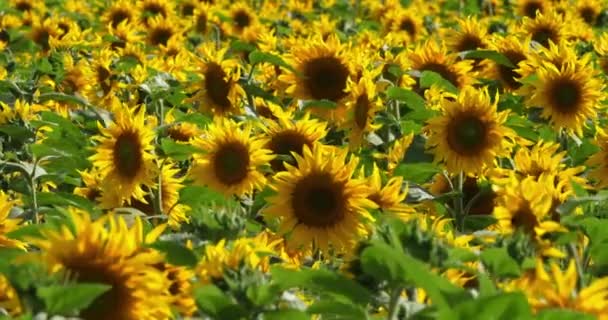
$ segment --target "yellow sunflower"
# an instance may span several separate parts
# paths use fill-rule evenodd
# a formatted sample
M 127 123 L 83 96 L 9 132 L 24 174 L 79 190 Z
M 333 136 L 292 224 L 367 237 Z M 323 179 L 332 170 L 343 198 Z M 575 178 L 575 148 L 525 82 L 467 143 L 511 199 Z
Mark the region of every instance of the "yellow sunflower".
M 337 251 L 347 251 L 353 247 L 357 241 L 368 234 L 367 224 L 374 219 L 366 209 L 376 207 L 368 198 L 370 191 L 364 180 L 358 179 L 352 177 L 358 162 L 354 156 L 347 161 L 347 151 L 328 147 L 322 148 L 317 144 L 311 149 L 305 146 L 303 156 L 295 155 L 297 167 L 286 165 L 287 171 L 277 173 L 271 187 L 279 193 L 268 199 L 270 205 L 264 212 L 265 218 L 280 218 L 279 233 L 287 235 L 287 242 L 290 247 L 301 248 L 318 248 L 326 252 L 331 247 Z
M 165 18 L 161 16 L 157 16 L 149 19 L 147 30 L 147 41 L 149 45 L 154 46 L 163 47 L 167 47 L 171 39 L 179 36 L 180 29 L 179 28 L 178 20 L 175 19 Z
M 99 172 L 87 170 L 88 171 L 78 171 L 81 177 L 84 186 L 74 188 L 74 194 L 85 198 L 95 203 L 98 202 L 102 192 L 101 187 L 102 176 L 99 173 Z
M 21 303 L 19 297 L 17 293 L 8 280 L 4 275 L 0 273 L 0 308 L 7 312 L 10 317 L 16 317 L 20 315 L 23 311 Z
M 170 300 L 171 307 L 175 309 L 181 317 L 192 317 L 197 310 L 196 304 L 193 297 L 193 287 L 192 282 L 195 275 L 193 271 L 185 267 L 172 265 L 168 263 L 163 263 L 156 265 L 157 269 L 164 273 L 165 277 L 169 283 L 169 288 L 168 292 Z
M 165 293 L 169 285 L 162 273 L 153 266 L 162 262 L 162 255 L 154 251 L 142 248 L 143 238 L 143 226 L 140 219 L 135 219 L 133 226 L 129 228 L 124 220 L 110 215 L 93 222 L 87 212 L 70 209 L 70 216 L 74 228 L 63 225 L 56 230 L 51 228 L 42 230 L 42 237 L 31 239 L 32 243 L 42 250 L 33 254 L 41 257 L 51 273 L 62 272 L 66 273 L 77 282 L 106 284 L 112 287 L 98 297 L 85 309 L 80 311 L 80 317 L 87 319 L 161 319 L 170 318 L 169 298 Z
M 415 210 L 404 202 L 407 196 L 407 189 L 403 191 L 403 178 L 399 176 L 391 177 L 387 182 L 383 184 L 381 175 L 378 166 L 374 164 L 372 174 L 367 178 L 368 184 L 371 188 L 371 192 L 368 199 L 374 202 L 378 207 L 382 211 L 396 215 L 404 220 L 410 219 L 415 212 Z
M 538 12 L 543 13 L 547 11 L 550 7 L 550 1 L 540 0 L 515 0 L 516 9 L 516 13 L 522 16 L 531 18 L 535 18 Z
M 240 125 L 231 120 L 219 118 L 213 123 L 209 125 L 204 135 L 193 140 L 192 145 L 204 151 L 204 153 L 193 154 L 194 161 L 189 174 L 197 183 L 210 186 L 210 187 L 227 195 L 235 195 L 240 196 L 251 193 L 254 189 L 260 189 L 264 187 L 266 179 L 261 171 L 260 167 L 270 162 L 274 157 L 269 149 L 265 147 L 268 143 L 265 139 L 251 136 L 252 128 L 250 124 Z
M 436 162 L 443 162 L 450 173 L 458 173 L 462 171 L 466 173 L 478 173 L 486 167 L 492 167 L 496 157 L 508 156 L 512 145 L 511 141 L 515 133 L 503 125 L 507 117 L 507 111 L 496 113 L 498 98 L 492 102 L 486 87 L 481 90 L 466 86 L 460 93 L 455 101 L 444 99 L 441 105 L 442 115 L 429 120 L 425 129 L 428 133 L 427 148 L 434 154 Z
M 151 18 L 160 16 L 164 18 L 168 18 L 174 14 L 173 2 L 169 2 L 162 0 L 138 0 L 136 4 L 137 8 L 140 13 L 140 17 L 143 23 L 147 26 Z
M 37 16 L 32 22 L 32 25 L 30 33 L 30 38 L 42 49 L 41 53 L 46 54 L 51 48 L 49 41 L 51 37 L 57 37 L 63 33 L 63 32 L 58 26 L 55 20 L 51 18 L 46 18 L 43 20 Z
M 503 90 L 508 91 L 512 91 L 520 88 L 522 84 L 518 80 L 521 76 L 518 69 L 519 64 L 525 62 L 528 58 L 530 50 L 529 41 L 523 41 L 516 37 L 511 35 L 505 37 L 499 36 L 493 38 L 490 43 L 490 49 L 498 52 L 505 56 L 511 63 L 513 67 L 508 66 L 494 62 L 490 62 L 491 66 L 484 75 L 486 78 L 497 80 L 501 83 Z
M 449 50 L 456 53 L 465 51 L 486 49 L 488 45 L 487 41 L 488 33 L 488 27 L 484 20 L 469 17 L 467 18 L 462 18 L 457 20 L 458 25 L 458 29 L 450 28 L 446 28 L 442 29 L 444 34 L 443 36 L 446 42 L 446 45 Z
M 601 149 L 594 154 L 587 160 L 586 164 L 593 168 L 589 173 L 589 178 L 594 179 L 597 183 L 597 188 L 605 188 L 608 184 L 608 132 L 607 134 L 603 128 L 599 128 L 594 143 Z
M 135 22 L 136 14 L 136 9 L 132 2 L 127 0 L 117 0 L 119 1 L 112 2 L 111 6 L 105 9 L 101 19 L 105 24 L 115 29 L 119 24 L 123 22 L 130 23 Z
M 164 123 L 167 124 L 167 129 L 166 133 L 170 138 L 179 143 L 188 143 L 192 139 L 197 136 L 201 134 L 201 130 L 196 124 L 188 122 L 182 121 L 177 121 L 175 115 L 174 116 L 175 109 L 170 109 L 165 115 L 164 119 Z
M 81 59 L 75 62 L 71 54 L 68 53 L 63 56 L 65 73 L 62 80 L 58 85 L 58 89 L 62 92 L 69 94 L 77 94 L 84 95 L 91 91 L 91 83 L 93 78 L 93 74 L 89 63 L 85 59 Z
M 231 114 L 241 114 L 243 110 L 240 105 L 241 99 L 246 93 L 238 83 L 240 76 L 240 64 L 235 58 L 225 58 L 227 47 L 216 51 L 214 43 L 211 43 L 202 48 L 203 59 L 199 63 L 199 68 L 203 81 L 195 85 L 196 93 L 189 101 L 197 103 L 201 111 L 218 116 L 225 116 Z
M 257 19 L 256 12 L 244 3 L 239 3 L 237 2 L 230 7 L 230 11 L 228 15 L 231 19 L 230 29 L 232 35 L 237 36 L 242 34 L 249 28 L 257 24 Z
M 312 113 L 328 120 L 341 119 L 344 114 L 344 106 L 345 98 L 349 95 L 346 91 L 348 80 L 353 74 L 353 67 L 350 63 L 351 59 L 348 53 L 346 45 L 340 43 L 337 37 L 330 36 L 326 41 L 318 37 L 301 41 L 291 47 L 291 51 L 286 57 L 286 61 L 298 71 L 278 76 L 282 82 L 289 84 L 286 92 L 295 98 L 305 100 L 328 100 L 337 104 L 336 109 L 309 106 Z
M 466 176 L 463 182 L 462 194 L 464 205 L 469 208 L 467 214 L 476 215 L 490 215 L 493 213 L 497 198 L 497 194 L 496 193 L 489 184 L 486 177 L 482 176 Z M 454 191 L 453 186 L 457 184 L 457 177 L 452 176 L 449 181 L 444 173 L 439 173 L 434 176 L 428 190 L 435 196 L 439 196 Z M 450 203 L 446 202 L 445 206 L 452 207 Z
M 539 13 L 533 18 L 524 17 L 517 33 L 520 33 L 523 37 L 527 37 L 545 47 L 548 47 L 550 42 L 558 43 L 567 39 L 570 35 L 569 26 L 564 19 L 564 17 L 553 10 L 549 10 L 544 13 Z
M 413 9 L 401 9 L 389 12 L 385 20 L 386 27 L 392 34 L 392 36 L 399 38 L 404 46 L 415 43 L 418 39 L 423 38 L 426 34 L 426 30 L 423 24 L 423 16 Z
M 595 26 L 598 18 L 602 11 L 605 7 L 603 2 L 599 0 L 589 0 L 587 1 L 580 1 L 576 3 L 575 11 L 582 20 L 586 23 L 591 26 Z
M 4 192 L 0 190 L 0 248 L 18 248 L 26 251 L 26 243 L 7 237 L 6 234 L 18 229 L 21 219 L 14 218 L 10 218 L 9 216 L 11 209 L 18 203 L 14 200 L 11 200 Z
M 312 148 L 315 143 L 327 135 L 327 123 L 314 119 L 310 119 L 309 115 L 305 114 L 301 119 L 293 120 L 291 114 L 287 114 L 285 117 L 281 117 L 274 121 L 269 121 L 264 128 L 266 132 L 267 138 L 266 148 L 270 150 L 277 156 L 292 157 L 294 153 L 302 156 L 304 146 Z M 275 159 L 270 162 L 272 169 L 276 172 L 285 170 L 284 160 L 279 159 Z M 287 161 L 285 162 L 295 166 L 295 161 Z
M 114 121 L 107 129 L 100 126 L 101 135 L 92 138 L 99 142 L 94 155 L 89 158 L 93 163 L 94 168 L 98 171 L 102 178 L 103 197 L 109 199 L 106 205 L 115 202 L 129 202 L 131 198 L 142 200 L 145 194 L 142 185 L 151 186 L 155 184 L 154 178 L 156 170 L 155 159 L 153 142 L 155 135 L 153 130 L 145 121 L 145 108 L 141 107 L 138 112 L 125 106 L 121 110 L 118 106 Z
M 408 51 L 407 56 L 411 63 L 411 68 L 415 71 L 421 73 L 425 71 L 431 71 L 439 74 L 457 88 L 461 89 L 474 83 L 474 74 L 472 70 L 472 61 L 468 60 L 460 60 L 455 53 L 451 54 L 447 52 L 447 49 L 444 43 L 438 44 L 436 41 L 428 40 L 424 44 L 418 45 L 415 49 Z M 427 90 L 420 87 L 419 78 L 417 78 L 414 90 L 423 96 Z
M 376 87 L 373 74 L 364 74 L 357 83 L 349 80 L 346 91 L 350 94 L 346 106 L 348 111 L 347 120 L 343 125 L 349 130 L 349 134 L 348 139 L 351 150 L 357 149 L 361 146 L 366 134 L 379 129 L 382 125 L 374 123 L 375 114 L 382 109 L 381 102 L 376 93 Z
M 542 117 L 550 120 L 556 130 L 562 129 L 582 135 L 582 131 L 586 121 L 597 117 L 597 110 L 605 96 L 603 92 L 604 86 L 603 81 L 597 76 L 597 72 L 590 66 L 585 65 L 579 61 L 568 61 L 560 69 L 550 63 L 545 63 L 537 71 L 537 80 L 526 84 L 531 88 L 521 88 L 526 92 L 531 92 L 527 97 L 527 107 L 542 107 Z

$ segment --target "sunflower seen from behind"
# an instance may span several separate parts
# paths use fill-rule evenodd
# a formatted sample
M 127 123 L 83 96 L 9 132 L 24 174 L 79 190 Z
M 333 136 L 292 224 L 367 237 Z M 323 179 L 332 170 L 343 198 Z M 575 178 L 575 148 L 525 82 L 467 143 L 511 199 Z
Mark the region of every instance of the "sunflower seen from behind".
M 169 299 L 166 295 L 168 284 L 162 272 L 156 269 L 154 265 L 163 262 L 162 255 L 154 251 L 141 248 L 144 239 L 142 221 L 136 218 L 133 226 L 127 227 L 126 221 L 113 215 L 106 216 L 98 220 L 92 220 L 87 212 L 70 209 L 69 215 L 72 226 L 65 224 L 55 229 L 50 227 L 43 230 L 40 238 L 34 238 L 30 241 L 41 250 L 35 253 L 47 266 L 50 273 L 64 272 L 78 283 L 97 283 L 112 286 L 108 290 L 99 296 L 87 307 L 80 311 L 79 317 L 88 320 L 119 319 L 123 320 L 134 319 L 165 319 L 170 317 Z
M 152 187 L 155 183 L 156 166 L 154 162 L 155 158 L 153 142 L 155 135 L 153 130 L 145 119 L 145 111 L 143 107 L 136 110 L 120 105 L 116 105 L 115 121 L 106 128 L 100 127 L 100 135 L 92 138 L 99 143 L 95 149 L 95 154 L 89 158 L 96 170 L 100 174 L 102 183 L 102 206 L 113 207 L 116 203 L 129 202 L 131 197 L 142 201 L 145 194 L 143 186 Z
M 286 165 L 287 170 L 275 175 L 271 188 L 278 193 L 268 199 L 269 206 L 263 213 L 266 219 L 276 218 L 280 220 L 279 234 L 285 235 L 288 246 L 292 248 L 310 248 L 319 249 L 326 253 L 332 248 L 338 252 L 351 250 L 356 242 L 368 234 L 368 224 L 374 220 L 367 209 L 376 207 L 375 203 L 368 199 L 370 190 L 365 181 L 353 177 L 358 161 L 354 156 L 347 160 L 347 150 L 316 144 L 311 148 L 305 147 L 302 156 L 294 154 L 298 166 Z
M 197 184 L 207 185 L 213 189 L 226 195 L 242 196 L 265 186 L 266 179 L 260 169 L 263 166 L 268 164 L 274 157 L 266 146 L 268 142 L 265 138 L 252 136 L 252 128 L 250 124 L 238 124 L 231 120 L 221 118 L 217 118 L 214 123 L 209 125 L 205 133 L 192 141 L 192 145 L 204 151 L 193 155 L 194 160 L 189 174 Z
M 512 139 L 515 133 L 504 125 L 508 114 L 506 111 L 497 112 L 497 97 L 492 101 L 487 89 L 477 89 L 470 87 L 465 87 L 455 99 L 443 99 L 440 105 L 442 114 L 428 121 L 425 130 L 428 136 L 426 147 L 434 154 L 435 162 L 442 162 L 450 173 L 458 173 L 462 171 L 468 174 L 480 173 L 482 169 L 493 166 L 495 157 L 508 156 L 512 145 Z

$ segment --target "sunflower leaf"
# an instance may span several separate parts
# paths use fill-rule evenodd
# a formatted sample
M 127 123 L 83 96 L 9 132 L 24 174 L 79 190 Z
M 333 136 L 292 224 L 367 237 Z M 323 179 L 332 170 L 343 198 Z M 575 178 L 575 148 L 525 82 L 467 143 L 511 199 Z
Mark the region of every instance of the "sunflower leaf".
M 165 155 L 178 161 L 184 161 L 190 159 L 193 153 L 200 153 L 201 150 L 191 145 L 187 144 L 183 144 L 176 142 L 169 138 L 163 138 L 161 141 L 161 148 L 164 154 Z
M 406 181 L 410 181 L 417 184 L 421 184 L 426 182 L 434 175 L 439 172 L 440 172 L 440 168 L 436 165 L 432 163 L 428 162 L 420 162 L 418 163 L 402 163 L 394 170 L 394 175 L 403 177 Z
M 264 52 L 257 50 L 255 50 L 248 54 L 250 64 L 256 64 L 264 62 L 267 62 L 271 64 L 280 66 L 290 70 L 294 69 L 288 64 L 279 56 Z
M 312 100 L 304 101 L 302 105 L 302 109 L 312 108 L 310 107 L 325 109 L 335 109 L 338 105 L 333 101 L 325 99 L 321 99 L 323 100 Z
M 314 304 L 307 308 L 307 312 L 310 314 L 316 314 L 321 315 L 322 318 L 341 319 L 367 319 L 367 315 L 364 308 L 351 303 L 347 303 L 342 301 L 334 301 L 330 300 L 321 300 L 314 303 Z
M 507 57 L 500 53 L 496 51 L 492 50 L 474 50 L 472 51 L 468 51 L 464 56 L 465 58 L 470 59 L 474 58 L 479 59 L 488 59 L 493 61 L 499 64 L 510 68 L 514 68 L 516 67 Z
M 166 254 L 166 260 L 173 265 L 194 267 L 197 264 L 198 260 L 195 254 L 188 248 L 176 242 L 172 241 L 158 241 L 150 245 L 150 247 L 154 248 Z
M 431 86 L 436 85 L 445 90 L 451 93 L 456 94 L 458 93 L 458 88 L 454 86 L 451 82 L 444 78 L 438 73 L 431 71 L 426 70 L 421 73 L 419 82 L 421 88 L 430 88 Z
M 410 90 L 398 87 L 389 87 L 386 93 L 388 98 L 400 101 L 405 103 L 409 107 L 415 110 L 425 110 L 425 100 L 418 94 Z
M 486 267 L 490 272 L 496 276 L 501 277 L 515 277 L 519 276 L 520 272 L 520 268 L 516 261 L 509 255 L 506 248 L 488 248 L 483 251 L 480 256 L 481 260 Z
M 37 288 L 37 294 L 44 302 L 49 313 L 55 315 L 74 315 L 86 308 L 98 297 L 112 288 L 112 285 L 92 283 L 75 283 L 61 286 L 57 285 L 51 286 L 45 286 Z
M 440 311 L 439 319 L 523 319 L 532 319 L 531 309 L 524 294 L 519 291 L 514 293 L 501 293 L 469 300 L 458 304 L 452 309 L 444 309 Z
M 194 290 L 194 297 L 200 309 L 205 313 L 215 319 L 241 319 L 246 313 L 243 307 L 236 303 L 227 295 L 216 286 L 214 285 L 205 285 Z
M 278 310 L 268 311 L 263 313 L 263 319 L 270 320 L 280 320 L 284 319 L 301 320 L 309 320 L 311 317 L 304 312 L 299 310 L 291 309 L 286 309 L 282 310 Z

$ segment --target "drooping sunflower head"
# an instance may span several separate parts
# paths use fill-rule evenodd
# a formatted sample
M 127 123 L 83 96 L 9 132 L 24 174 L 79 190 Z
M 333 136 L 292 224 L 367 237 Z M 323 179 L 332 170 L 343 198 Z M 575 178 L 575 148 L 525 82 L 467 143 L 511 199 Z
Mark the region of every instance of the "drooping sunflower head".
M 604 99 L 604 84 L 591 66 L 587 66 L 580 61 L 571 61 L 566 63 L 559 69 L 551 63 L 546 63 L 537 70 L 538 80 L 530 84 L 531 89 L 525 90 L 531 93 L 527 96 L 528 105 L 542 108 L 542 117 L 550 120 L 553 126 L 558 130 L 562 129 L 582 135 L 582 131 L 586 121 L 595 119 L 600 102 Z
M 239 114 L 243 111 L 240 105 L 241 99 L 244 95 L 244 91 L 241 86 L 237 82 L 240 76 L 240 65 L 235 58 L 225 57 L 227 48 L 216 50 L 212 43 L 202 48 L 203 59 L 198 62 L 200 75 L 203 79 L 201 83 L 195 85 L 196 93 L 190 100 L 199 104 L 199 110 L 218 116 L 225 116 L 231 114 Z
M 513 132 L 502 124 L 506 121 L 507 111 L 498 113 L 496 109 L 497 99 L 492 101 L 486 88 L 480 90 L 469 87 L 465 87 L 460 93 L 455 101 L 443 100 L 441 107 L 443 114 L 430 120 L 425 128 L 428 133 L 427 147 L 435 156 L 435 161 L 444 163 L 450 173 L 458 173 L 462 170 L 466 173 L 478 173 L 485 167 L 492 167 L 495 157 L 507 154 L 510 150 Z
M 358 83 L 351 81 L 348 82 L 347 91 L 350 97 L 346 103 L 347 111 L 347 117 L 346 121 L 343 125 L 349 130 L 349 145 L 351 149 L 356 149 L 360 147 L 366 134 L 378 129 L 382 126 L 374 123 L 375 114 L 381 109 L 381 101 L 377 97 L 373 74 L 366 74 L 359 79 Z
M 101 134 L 93 139 L 99 142 L 94 155 L 89 158 L 93 163 L 94 168 L 100 173 L 103 183 L 101 188 L 104 198 L 117 200 L 119 204 L 107 205 L 111 207 L 120 206 L 122 202 L 131 198 L 142 200 L 144 195 L 143 185 L 151 186 L 155 183 L 153 178 L 156 172 L 155 157 L 152 142 L 155 136 L 151 127 L 145 122 L 145 109 L 140 107 L 139 111 L 117 106 L 115 122 L 107 128 L 100 128 Z
M 421 73 L 425 71 L 431 71 L 438 74 L 457 88 L 462 88 L 473 83 L 474 80 L 472 68 L 472 64 L 470 60 L 459 60 L 456 54 L 447 53 L 447 49 L 443 43 L 439 44 L 433 40 L 429 40 L 408 52 L 407 56 L 411 63 L 411 68 L 416 71 Z M 423 96 L 427 89 L 421 88 L 419 81 L 419 77 L 413 89 Z
M 15 218 L 10 218 L 9 215 L 11 210 L 17 203 L 17 201 L 10 199 L 9 196 L 2 191 L 0 191 L 0 248 L 18 248 L 24 250 L 26 249 L 26 244 L 18 240 L 9 238 L 6 234 L 10 233 L 12 231 L 16 230 L 21 222 L 21 219 Z
M 168 287 L 163 274 L 152 266 L 162 261 L 162 256 L 156 252 L 142 248 L 143 238 L 142 220 L 136 219 L 134 225 L 129 228 L 124 220 L 112 215 L 93 221 L 87 212 L 71 210 L 70 215 L 72 226 L 64 225 L 57 230 L 50 228 L 42 231 L 42 237 L 32 239 L 32 243 L 42 250 L 35 255 L 40 255 L 51 273 L 62 272 L 70 275 L 76 282 L 105 284 L 111 286 L 109 290 L 99 296 L 86 308 L 79 313 L 81 317 L 87 319 L 126 319 L 165 318 L 170 316 L 169 300 L 165 292 Z
M 280 118 L 275 121 L 269 122 L 266 127 L 267 141 L 266 148 L 270 150 L 277 156 L 289 157 L 294 160 L 285 161 L 291 165 L 296 164 L 293 154 L 302 155 L 305 146 L 312 148 L 315 143 L 327 135 L 327 123 L 315 119 L 311 119 L 307 113 L 303 118 L 296 120 L 289 118 Z M 270 162 L 272 169 L 276 172 L 285 170 L 284 160 L 276 158 Z
M 328 100 L 336 103 L 340 105 L 347 96 L 346 88 L 348 79 L 353 75 L 353 68 L 350 63 L 350 59 L 346 51 L 346 46 L 340 43 L 337 37 L 329 37 L 326 41 L 317 37 L 307 41 L 303 41 L 291 47 L 291 51 L 286 59 L 297 71 L 297 73 L 292 72 L 279 77 L 280 80 L 291 85 L 287 89 L 287 93 L 293 94 L 295 98 L 306 100 Z M 317 108 L 311 105 L 311 112 L 318 112 L 322 115 L 328 111 L 321 107 Z
M 550 42 L 558 43 L 567 39 L 570 35 L 569 27 L 564 20 L 564 17 L 553 10 L 548 10 L 544 13 L 539 13 L 533 18 L 524 17 L 518 32 L 524 37 L 528 37 L 533 41 L 545 47 L 548 47 Z
M 392 177 L 384 183 L 378 166 L 374 163 L 371 175 L 366 178 L 371 189 L 368 199 L 372 201 L 377 205 L 379 209 L 388 214 L 393 214 L 404 220 L 409 220 L 415 212 L 413 208 L 403 203 L 406 200 L 408 189 L 403 190 L 403 178 L 398 176 Z
M 510 61 L 512 66 L 491 62 L 492 67 L 488 69 L 486 76 L 488 78 L 500 81 L 503 90 L 508 91 L 512 91 L 520 88 L 522 84 L 518 80 L 521 76 L 520 71 L 518 68 L 520 63 L 526 62 L 530 51 L 529 41 L 523 41 L 514 36 L 497 36 L 490 42 L 490 49 L 495 50 L 502 54 Z
M 261 189 L 267 180 L 259 168 L 268 163 L 274 158 L 269 149 L 266 149 L 267 141 L 260 137 L 251 136 L 252 130 L 251 125 L 242 126 L 231 120 L 217 118 L 215 122 L 208 127 L 204 135 L 193 140 L 192 144 L 205 152 L 204 154 L 195 154 L 193 166 L 190 171 L 190 175 L 197 183 L 209 186 L 214 189 L 227 195 L 242 195 L 251 193 L 255 189 Z
M 280 218 L 279 233 L 287 235 L 287 245 L 297 248 L 310 248 L 311 244 L 325 252 L 331 247 L 338 251 L 343 251 L 353 247 L 356 241 L 365 236 L 368 232 L 366 224 L 373 219 L 366 208 L 375 208 L 374 203 L 368 199 L 369 190 L 364 181 L 352 177 L 358 161 L 354 157 L 347 161 L 347 151 L 328 147 L 322 147 L 317 144 L 311 149 L 305 146 L 303 156 L 295 155 L 298 166 L 287 166 L 287 171 L 278 173 L 275 177 L 272 188 L 277 191 L 277 195 L 269 198 L 270 206 L 264 212 L 265 218 Z
M 132 2 L 124 0 L 118 0 L 120 1 L 113 2 L 111 6 L 106 9 L 102 16 L 102 20 L 105 24 L 111 26 L 109 27 L 116 28 L 121 22 L 131 23 L 136 20 L 136 9 Z

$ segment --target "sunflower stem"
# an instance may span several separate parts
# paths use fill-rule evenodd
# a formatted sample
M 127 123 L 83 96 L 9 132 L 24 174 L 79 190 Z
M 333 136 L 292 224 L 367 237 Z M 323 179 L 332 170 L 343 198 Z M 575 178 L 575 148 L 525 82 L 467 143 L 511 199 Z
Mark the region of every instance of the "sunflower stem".
M 399 319 L 400 303 L 400 295 L 401 297 L 402 288 L 401 287 L 397 287 L 392 290 L 392 291 L 390 295 L 389 305 L 388 316 L 387 320 L 397 320 Z
M 155 213 L 157 215 L 162 215 L 162 207 L 163 209 L 162 202 L 162 169 L 167 159 L 168 158 L 164 158 L 161 163 L 159 167 L 159 171 L 157 181 L 158 186 L 157 189 L 155 200 L 156 205 L 154 205 Z M 163 99 L 159 99 L 158 104 L 159 124 L 160 126 L 164 125 L 164 103 Z
M 459 196 L 457 200 L 457 211 L 456 209 L 457 218 L 456 216 L 457 228 L 461 231 L 465 230 L 464 229 L 464 217 L 466 213 L 464 211 L 464 195 L 463 191 L 464 181 L 464 172 L 462 171 L 461 170 L 458 176 L 458 188 Z
M 249 106 L 253 112 L 257 114 L 257 111 L 254 104 L 254 100 L 250 93 L 246 90 L 245 92 Z M 257 63 L 253 63 L 255 64 L 252 64 L 248 75 L 246 81 L 247 84 L 250 84 L 253 78 L 253 74 L 257 65 Z
M 579 291 L 583 288 L 586 288 L 585 277 L 582 262 L 575 245 L 576 244 L 570 243 L 567 245 L 571 255 L 574 259 L 579 280 L 577 283 L 577 287 Z
M 35 224 L 39 224 L 39 210 L 37 198 L 37 192 L 36 173 L 38 164 L 40 160 L 41 159 L 36 159 L 34 162 L 32 171 L 29 175 L 29 185 L 31 192 L 32 197 L 33 215 L 33 220 Z

